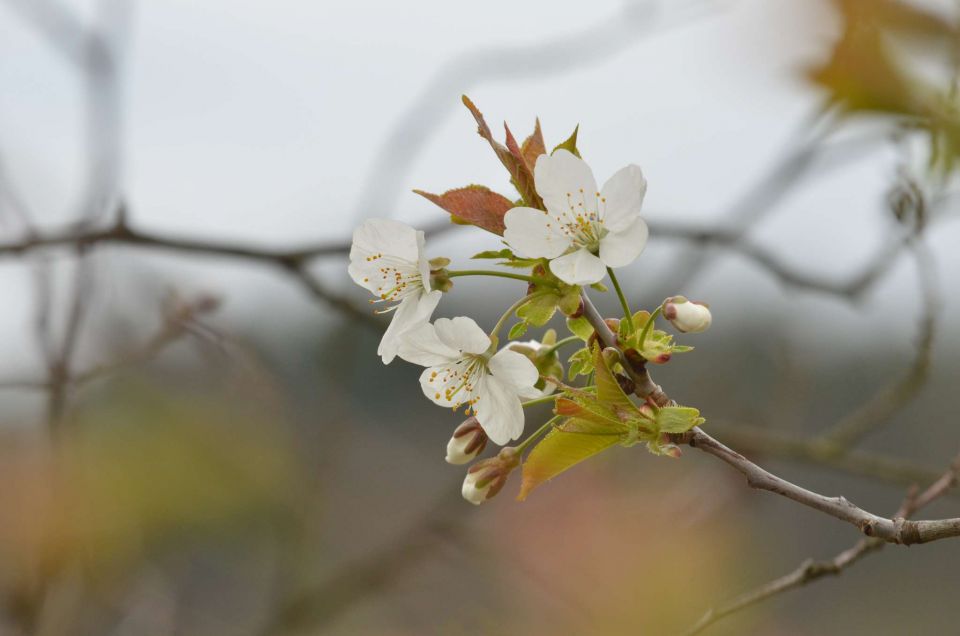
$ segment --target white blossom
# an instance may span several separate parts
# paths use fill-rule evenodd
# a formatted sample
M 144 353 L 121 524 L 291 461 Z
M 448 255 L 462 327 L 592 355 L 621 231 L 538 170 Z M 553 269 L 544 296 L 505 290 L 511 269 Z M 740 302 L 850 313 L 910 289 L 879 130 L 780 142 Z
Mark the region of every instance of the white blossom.
M 499 446 L 519 437 L 523 431 L 524 417 L 520 397 L 537 397 L 541 393 L 533 387 L 539 378 L 538 370 L 526 356 L 508 349 L 503 349 L 491 355 L 492 339 L 471 319 L 464 316 L 451 319 L 441 318 L 432 323 L 423 324 L 407 332 L 402 340 L 399 355 L 405 360 L 427 367 L 419 379 L 424 394 L 436 404 L 457 409 L 465 405 L 468 414 L 473 413 L 491 440 Z
M 585 162 L 566 150 L 557 150 L 551 155 L 540 155 L 535 166 L 535 188 L 545 203 L 546 211 L 525 207 L 512 208 L 505 216 L 504 238 L 517 255 L 528 258 L 550 258 L 550 270 L 565 283 L 583 285 L 599 282 L 604 276 L 606 267 L 622 267 L 634 261 L 646 246 L 649 228 L 639 215 L 647 185 L 639 166 L 629 165 L 617 172 L 598 190 L 593 173 Z
M 359 285 L 367 289 L 378 298 L 373 302 L 395 303 L 379 313 L 395 312 L 377 351 L 385 364 L 389 364 L 398 353 L 400 340 L 407 331 L 429 320 L 442 295 L 439 290 L 430 290 L 430 267 L 424 252 L 424 233 L 398 221 L 386 219 L 369 219 L 355 230 L 350 255 L 349 275 Z

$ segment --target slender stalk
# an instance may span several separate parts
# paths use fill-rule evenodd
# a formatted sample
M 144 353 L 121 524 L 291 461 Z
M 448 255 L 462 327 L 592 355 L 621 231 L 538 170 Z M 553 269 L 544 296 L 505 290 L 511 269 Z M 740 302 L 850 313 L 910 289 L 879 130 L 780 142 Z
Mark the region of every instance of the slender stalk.
M 527 407 L 540 404 L 554 401 L 558 396 L 552 394 L 550 395 L 534 399 L 528 401 L 522 402 L 522 407 L 526 408 Z
M 498 321 L 490 333 L 491 340 L 495 341 L 492 345 L 497 346 L 497 335 L 504 325 L 507 320 L 513 315 L 515 311 L 528 302 L 534 299 L 552 293 L 548 291 L 538 291 L 521 298 L 510 306 L 504 313 Z
M 489 276 L 519 280 L 546 286 L 556 288 L 556 282 L 543 277 L 491 270 L 447 270 L 447 276 L 451 278 L 466 276 Z
M 522 453 L 536 440 L 553 427 L 554 423 L 558 421 L 562 416 L 555 416 L 546 422 L 526 439 L 517 446 L 515 447 L 518 452 Z
M 545 349 L 542 353 L 542 355 L 550 355 L 561 347 L 574 342 L 583 342 L 580 337 L 574 335 L 562 339 Z
M 662 314 L 663 306 L 661 305 L 650 315 L 641 332 L 638 341 L 638 350 L 643 351 L 645 341 L 655 322 L 656 318 Z
M 629 333 L 633 334 L 634 328 L 633 319 L 628 302 L 624 294 L 612 268 L 607 267 L 607 272 L 613 285 L 623 310 L 624 314 L 624 318 L 629 328 Z

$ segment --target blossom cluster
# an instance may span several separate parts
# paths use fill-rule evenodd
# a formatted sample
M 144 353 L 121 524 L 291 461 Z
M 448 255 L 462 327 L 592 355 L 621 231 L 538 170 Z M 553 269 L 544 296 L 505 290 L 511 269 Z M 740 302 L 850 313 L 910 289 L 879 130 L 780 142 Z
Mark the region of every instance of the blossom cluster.
M 643 251 L 650 233 L 640 211 L 648 183 L 636 164 L 618 170 L 600 189 L 588 164 L 578 155 L 575 136 L 550 153 L 546 152 L 539 127 L 519 148 L 509 132 L 506 148 L 493 140 L 476 108 L 466 101 L 480 125 L 480 131 L 507 167 L 522 199 L 516 203 L 477 185 L 440 196 L 423 194 L 452 213 L 456 222 L 471 223 L 500 235 L 507 249 L 480 253 L 473 258 L 495 258 L 513 271 L 449 270 L 450 259 L 427 256 L 424 232 L 392 219 L 368 219 L 354 232 L 349 264 L 349 277 L 376 297 L 371 302 L 385 305 L 378 313 L 393 313 L 377 351 L 386 365 L 397 357 L 424 368 L 419 380 L 423 394 L 435 404 L 465 413 L 467 420 L 457 428 L 447 445 L 447 462 L 458 464 L 470 463 L 485 449 L 488 440 L 501 447 L 523 436 L 525 406 L 555 400 L 557 415 L 517 447 L 504 447 L 497 455 L 472 465 L 463 484 L 464 498 L 479 504 L 499 492 L 511 471 L 523 463 L 523 453 L 543 434 L 543 441 L 528 455 L 528 464 L 536 453 L 570 454 L 569 448 L 552 451 L 572 424 L 590 419 L 571 411 L 561 413 L 560 398 L 589 410 L 584 401 L 620 398 L 600 386 L 603 377 L 626 379 L 617 362 L 603 369 L 592 326 L 582 316 L 585 285 L 604 291 L 603 281 L 609 274 L 626 312 L 617 340 L 626 351 L 657 364 L 691 348 L 672 343 L 672 337 L 652 327 L 660 313 L 683 333 L 703 331 L 711 324 L 709 308 L 680 296 L 670 297 L 653 313 L 630 314 L 612 270 L 632 264 Z M 464 275 L 487 275 L 527 281 L 528 288 L 489 332 L 467 316 L 432 319 L 442 295 L 452 288 L 452 278 Z M 624 445 L 624 434 L 634 443 L 642 431 L 651 450 L 664 449 L 659 421 L 668 420 L 637 408 L 631 429 L 602 430 Z M 558 310 L 566 315 L 571 337 L 558 341 L 552 328 L 539 341 L 515 342 L 528 328 L 545 326 Z M 558 348 L 579 341 L 581 349 L 570 358 L 570 377 L 587 376 L 597 384 L 578 388 L 564 384 Z M 500 330 L 513 315 L 520 319 L 501 346 Z M 692 426 L 701 421 L 696 413 L 688 418 Z M 525 464 L 524 492 L 529 490 Z

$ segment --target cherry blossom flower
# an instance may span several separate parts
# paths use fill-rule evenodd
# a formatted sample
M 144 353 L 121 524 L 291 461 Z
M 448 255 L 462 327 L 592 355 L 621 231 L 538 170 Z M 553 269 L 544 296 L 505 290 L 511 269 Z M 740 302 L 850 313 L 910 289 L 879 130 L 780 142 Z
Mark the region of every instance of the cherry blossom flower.
M 443 294 L 438 290 L 432 290 L 430 283 L 430 267 L 424 252 L 424 233 L 398 221 L 386 219 L 369 219 L 354 231 L 350 257 L 349 274 L 354 281 L 374 294 L 379 302 L 396 303 L 378 313 L 394 312 L 393 318 L 382 338 L 377 352 L 388 365 L 398 353 L 401 337 L 411 329 L 428 321 Z
M 593 174 L 586 162 L 562 148 L 551 155 L 541 155 L 537 161 L 534 173 L 536 191 L 543 199 L 547 211 L 524 207 L 512 208 L 504 217 L 505 227 L 504 238 L 517 255 L 527 258 L 550 258 L 550 270 L 564 282 L 573 285 L 584 285 L 599 282 L 604 276 L 606 267 L 616 268 L 630 264 L 640 255 L 648 240 L 648 227 L 639 215 L 647 183 L 637 165 L 629 165 L 616 172 L 599 191 Z
M 493 443 L 501 445 L 520 436 L 524 426 L 524 416 L 520 397 L 536 397 L 542 394 L 533 386 L 540 379 L 536 367 L 526 356 L 506 348 L 492 354 L 492 340 L 471 318 L 458 317 L 451 319 L 441 318 L 432 323 L 426 323 L 407 332 L 402 339 L 399 355 L 405 360 L 427 367 L 419 379 L 424 394 L 436 404 L 457 409 L 465 405 L 468 414 L 473 413 Z

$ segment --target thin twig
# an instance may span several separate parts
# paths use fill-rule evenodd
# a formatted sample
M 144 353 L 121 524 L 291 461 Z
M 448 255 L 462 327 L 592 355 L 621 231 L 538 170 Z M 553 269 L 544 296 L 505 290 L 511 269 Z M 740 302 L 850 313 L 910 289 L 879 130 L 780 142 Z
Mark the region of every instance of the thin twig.
M 694 626 L 686 632 L 686 636 L 694 636 L 725 617 L 750 607 L 772 597 L 807 584 L 823 577 L 838 575 L 864 557 L 885 547 L 886 542 L 875 537 L 861 538 L 855 545 L 839 553 L 831 559 L 824 561 L 806 560 L 793 571 L 708 610 Z M 894 517 L 899 518 L 908 518 L 935 500 L 947 494 L 957 482 L 960 471 L 960 456 L 959 454 L 950 467 L 924 491 L 920 495 L 909 494 Z
M 927 483 L 937 478 L 937 473 L 925 467 L 898 458 L 867 451 L 851 450 L 840 455 L 817 439 L 808 439 L 763 427 L 740 424 L 726 424 L 712 420 L 710 426 L 712 431 L 722 434 L 723 438 L 743 453 L 753 453 L 811 464 L 878 481 L 906 487 L 916 483 Z
M 860 508 L 841 496 L 828 497 L 801 487 L 771 473 L 721 443 L 697 427 L 682 435 L 674 436 L 675 443 L 685 443 L 725 462 L 743 475 L 751 487 L 774 493 L 853 525 L 866 535 L 894 543 L 908 545 L 928 542 L 960 536 L 960 518 L 914 521 L 901 518 L 889 519 L 874 514 Z M 583 293 L 584 317 L 591 323 L 603 345 L 616 347 L 621 354 L 624 368 L 636 384 L 636 394 L 642 398 L 650 398 L 660 405 L 672 404 L 671 400 L 651 378 L 643 363 L 635 363 L 618 347 L 616 338 L 587 295 Z

